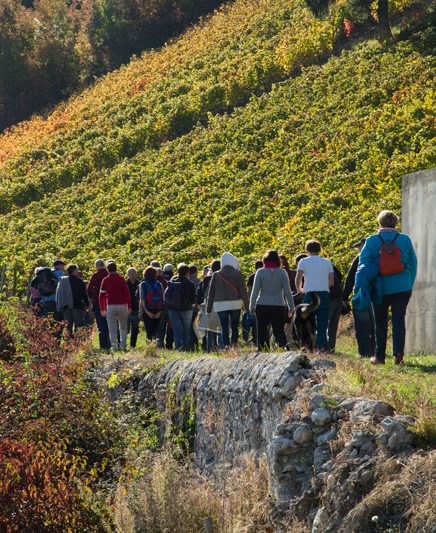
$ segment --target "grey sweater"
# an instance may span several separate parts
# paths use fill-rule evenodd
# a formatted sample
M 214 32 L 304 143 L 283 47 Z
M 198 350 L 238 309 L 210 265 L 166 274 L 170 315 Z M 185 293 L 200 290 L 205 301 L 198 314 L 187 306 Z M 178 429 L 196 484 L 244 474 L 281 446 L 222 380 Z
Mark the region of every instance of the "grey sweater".
M 284 269 L 280 268 L 262 268 L 256 271 L 253 288 L 250 299 L 250 313 L 254 315 L 256 305 L 287 306 L 291 311 L 294 307 L 294 304 L 288 275 Z

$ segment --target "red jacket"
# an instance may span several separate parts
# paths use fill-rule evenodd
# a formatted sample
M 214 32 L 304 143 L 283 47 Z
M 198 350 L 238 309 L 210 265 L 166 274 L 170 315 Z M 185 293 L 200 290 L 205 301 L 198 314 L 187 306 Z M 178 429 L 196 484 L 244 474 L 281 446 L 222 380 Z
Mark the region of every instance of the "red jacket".
M 102 312 L 106 311 L 108 305 L 125 305 L 131 310 L 131 302 L 130 291 L 124 278 L 119 273 L 110 273 L 107 277 L 103 279 L 100 289 L 99 302 L 100 308 Z
M 108 271 L 104 268 L 98 270 L 92 275 L 90 280 L 87 286 L 87 292 L 94 305 L 98 304 L 99 300 L 100 293 L 100 289 L 103 279 L 108 276 Z

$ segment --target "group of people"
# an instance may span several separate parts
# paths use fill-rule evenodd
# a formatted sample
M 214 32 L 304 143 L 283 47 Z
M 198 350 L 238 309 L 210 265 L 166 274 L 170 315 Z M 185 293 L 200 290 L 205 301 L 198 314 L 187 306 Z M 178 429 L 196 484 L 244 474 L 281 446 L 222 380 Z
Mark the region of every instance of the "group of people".
M 245 280 L 236 257 L 228 252 L 205 267 L 201 279 L 195 265 L 180 263 L 175 270 L 171 264 L 162 265 L 154 260 L 145 269 L 140 280 L 136 268 L 128 268 L 125 277 L 118 273 L 115 261 L 95 260 L 95 271 L 87 284 L 77 265 L 55 260 L 53 269 L 38 266 L 30 287 L 32 304 L 40 316 L 52 314 L 56 320 L 66 322 L 70 336 L 79 328 L 96 322 L 101 350 L 126 350 L 129 333 L 131 348 L 136 346 L 141 320 L 144 324 L 147 339 L 155 341 L 158 347 L 180 350 L 196 350 L 200 339 L 206 352 L 238 345 L 242 313 L 242 334 L 245 341 L 254 343 L 259 350 L 269 350 L 271 335 L 280 348 L 290 347 L 292 340 L 290 328 L 295 307 L 311 301 L 315 292 L 317 303 L 315 313 L 316 333 L 316 350 L 326 352 L 334 352 L 340 315 L 350 313 L 350 297 L 359 352 L 362 357 L 370 357 L 373 364 L 385 364 L 389 308 L 392 310 L 393 348 L 396 364 L 403 362 L 405 339 L 405 315 L 417 270 L 416 256 L 410 238 L 396 230 L 399 218 L 391 211 L 382 211 L 378 218 L 379 228 L 376 234 L 354 243 L 359 252 L 349 269 L 344 285 L 341 272 L 331 261 L 321 256 L 321 245 L 316 239 L 306 242 L 305 253 L 296 256 L 296 267 L 291 269 L 286 257 L 271 249 L 255 265 L 255 271 Z

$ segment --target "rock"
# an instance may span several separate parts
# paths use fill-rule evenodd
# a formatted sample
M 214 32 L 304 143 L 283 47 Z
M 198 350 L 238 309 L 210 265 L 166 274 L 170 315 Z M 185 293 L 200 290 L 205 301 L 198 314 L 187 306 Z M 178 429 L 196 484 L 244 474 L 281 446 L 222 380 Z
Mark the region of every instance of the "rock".
M 372 444 L 374 437 L 373 435 L 365 433 L 365 432 L 359 430 L 357 431 L 352 431 L 352 437 L 351 441 L 346 445 L 350 447 L 351 448 L 362 448 L 369 442 Z
M 311 415 L 311 419 L 314 424 L 318 426 L 322 426 L 327 424 L 331 422 L 331 415 L 330 411 L 324 408 L 318 408 L 313 411 Z
M 308 392 L 309 395 L 313 394 L 316 392 L 323 391 L 321 390 L 325 389 L 325 385 L 321 383 L 319 383 L 310 388 Z
M 387 446 L 390 450 L 395 451 L 399 451 L 403 450 L 407 448 L 412 444 L 413 438 L 410 432 L 404 429 L 403 430 L 395 432 L 388 438 Z
M 326 400 L 325 396 L 317 394 L 310 399 L 310 403 L 312 407 L 316 408 L 321 407 L 321 406 L 325 401 Z
M 285 436 L 290 438 L 292 434 L 292 424 L 288 423 L 281 423 L 276 426 L 275 434 L 278 435 Z
M 276 385 L 272 389 L 272 396 L 275 401 L 279 401 L 283 398 L 293 398 L 294 392 L 300 381 L 298 378 L 292 375 L 285 375 L 283 379 Z
M 311 365 L 313 369 L 332 369 L 336 368 L 336 364 L 333 361 L 324 359 L 321 359 L 313 361 Z
M 352 410 L 355 416 L 369 416 L 373 417 L 377 419 L 381 419 L 387 416 L 393 415 L 394 411 L 393 407 L 385 402 L 374 400 L 369 400 L 363 399 L 356 402 Z
M 326 444 L 328 442 L 335 439 L 337 434 L 336 429 L 332 429 L 318 436 L 316 440 L 318 445 Z
M 330 460 L 328 461 L 322 465 L 322 470 L 329 471 L 333 468 L 333 462 L 334 461 Z
M 324 533 L 325 529 L 324 524 L 325 519 L 327 518 L 327 514 L 328 514 L 324 506 L 318 509 L 318 510 L 313 521 L 311 533 Z
M 330 458 L 330 453 L 328 449 L 326 447 L 322 446 L 318 446 L 314 451 L 313 464 L 316 470 L 318 471 L 322 470 L 322 465 L 326 463 Z
M 297 444 L 304 445 L 309 443 L 312 442 L 313 438 L 313 434 L 308 425 L 307 424 L 303 424 L 293 432 L 293 439 Z

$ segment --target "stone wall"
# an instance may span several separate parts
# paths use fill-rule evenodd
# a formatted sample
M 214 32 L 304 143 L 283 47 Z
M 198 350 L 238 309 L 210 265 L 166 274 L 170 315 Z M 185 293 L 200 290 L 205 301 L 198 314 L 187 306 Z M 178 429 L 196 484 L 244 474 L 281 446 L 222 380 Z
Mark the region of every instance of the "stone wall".
M 289 352 L 276 354 L 255 353 L 235 358 L 208 357 L 191 360 L 177 360 L 145 374 L 137 387 L 143 401 L 153 405 L 164 414 L 168 409 L 168 401 L 172 406 L 171 411 L 181 413 L 187 404 L 195 413 L 195 428 L 194 443 L 195 460 L 200 469 L 212 477 L 238 463 L 244 454 L 267 457 L 273 493 L 275 497 L 275 523 L 280 525 L 280 517 L 294 515 L 314 522 L 315 531 L 352 531 L 348 526 L 341 530 L 339 526 L 347 523 L 345 519 L 366 492 L 374 487 L 376 466 L 394 454 L 410 449 L 412 437 L 407 428 L 415 422 L 412 417 L 394 416 L 393 407 L 383 402 L 361 398 L 344 398 L 326 395 L 323 382 L 326 373 L 336 367 L 331 360 L 309 361 L 305 355 Z M 327 498 L 326 486 L 334 481 L 342 486 L 334 488 L 336 496 L 322 507 L 320 502 Z M 178 423 L 182 426 L 184 416 L 180 416 Z M 168 421 L 168 414 L 161 418 Z M 274 531 L 282 531 L 279 525 Z M 180 409 L 173 410 L 176 403 Z
M 410 353 L 422 352 L 427 353 L 436 353 L 436 169 L 434 168 L 403 176 L 403 185 L 402 230 L 410 236 L 414 244 L 418 259 L 418 273 L 411 301 L 408 308 L 407 323 L 406 350 Z

